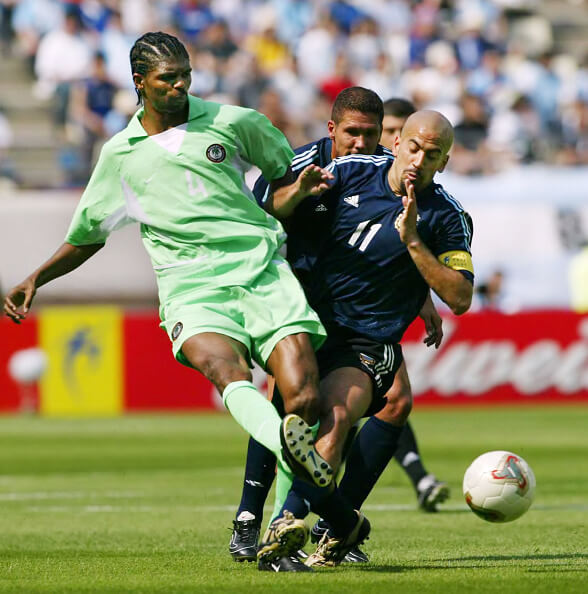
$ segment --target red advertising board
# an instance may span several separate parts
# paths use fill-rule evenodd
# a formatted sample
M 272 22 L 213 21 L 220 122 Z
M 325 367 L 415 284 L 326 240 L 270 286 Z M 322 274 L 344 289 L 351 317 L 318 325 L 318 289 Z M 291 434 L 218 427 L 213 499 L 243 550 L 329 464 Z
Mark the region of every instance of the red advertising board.
M 159 326 L 159 318 L 156 313 L 147 312 L 143 313 L 126 313 L 124 320 L 124 374 L 125 410 L 132 411 L 198 409 L 210 409 L 215 407 L 214 400 L 215 388 L 199 373 L 180 364 L 174 359 L 169 338 Z
M 588 402 L 588 315 L 583 316 L 564 311 L 542 311 L 507 315 L 492 312 L 472 313 L 464 316 L 444 318 L 444 342 L 439 350 L 422 346 L 423 324 L 418 319 L 404 336 L 403 347 L 411 382 L 417 403 L 438 404 L 453 404 L 553 402 Z
M 8 412 L 18 410 L 23 403 L 23 390 L 37 392 L 37 385 L 21 387 L 9 376 L 8 366 L 11 356 L 18 351 L 38 346 L 38 338 L 37 321 L 33 316 L 19 326 L 6 317 L 0 317 L 0 412 Z
M 588 317 L 564 311 L 543 311 L 506 315 L 494 312 L 472 313 L 460 317 L 444 316 L 444 340 L 440 349 L 428 348 L 421 344 L 425 329 L 419 319 L 408 330 L 402 344 L 417 405 L 453 405 L 588 402 Z M 158 326 L 159 321 L 156 311 L 124 313 L 122 334 L 123 409 L 129 411 L 214 409 L 219 403 L 214 387 L 198 373 L 179 364 L 173 358 L 168 337 Z M 7 367 L 10 356 L 18 350 L 38 346 L 38 319 L 32 317 L 18 327 L 7 319 L 0 319 L 0 412 L 18 411 L 21 403 L 22 390 L 9 378 Z

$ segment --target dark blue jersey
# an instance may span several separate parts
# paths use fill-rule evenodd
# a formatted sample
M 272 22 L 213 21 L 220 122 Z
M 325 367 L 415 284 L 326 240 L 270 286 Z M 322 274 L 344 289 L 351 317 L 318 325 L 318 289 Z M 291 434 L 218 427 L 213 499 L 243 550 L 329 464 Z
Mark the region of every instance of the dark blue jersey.
M 301 202 L 293 213 L 283 224 L 288 234 L 287 247 L 287 259 L 305 288 L 307 282 L 307 278 L 314 265 L 321 245 L 325 238 L 325 234 L 322 225 L 327 223 L 329 216 L 320 204 L 315 204 L 314 199 L 310 198 Z M 325 168 L 332 160 L 332 142 L 330 138 L 325 137 L 317 141 L 310 143 L 295 149 L 295 156 L 291 165 L 293 172 L 297 177 L 308 165 L 313 164 Z M 269 187 L 266 180 L 261 175 L 256 181 L 253 189 L 253 193 L 259 205 L 263 207 L 268 197 Z M 392 155 L 390 150 L 378 144 L 375 155 Z M 307 223 L 312 218 L 312 226 Z
M 398 342 L 423 305 L 429 289 L 401 240 L 396 225 L 403 211 L 402 198 L 391 190 L 386 177 L 394 159 L 388 156 L 349 155 L 335 159 L 327 168 L 335 177 L 331 189 L 320 197 L 305 199 L 307 216 L 305 226 L 323 237 L 312 268 L 312 274 L 307 276 L 305 289 L 310 305 L 316 310 L 328 331 L 347 329 L 380 342 Z M 461 206 L 439 184 L 433 183 L 417 195 L 418 213 L 417 229 L 421 238 L 435 256 L 450 258 L 452 252 L 470 252 L 471 222 Z M 473 282 L 473 274 L 466 270 L 459 271 Z
M 298 174 L 310 163 L 328 168 L 335 176 L 331 189 L 318 197 L 307 197 L 283 224 L 288 232 L 287 257 L 303 286 L 310 304 L 320 316 L 329 333 L 349 331 L 382 343 L 398 342 L 408 326 L 418 314 L 426 298 L 429 289 L 400 238 L 394 222 L 403 211 L 402 198 L 394 194 L 388 185 L 387 174 L 393 160 L 391 152 L 380 146 L 374 156 L 350 155 L 330 161 L 331 140 L 323 137 L 320 141 L 298 148 L 291 168 Z M 470 253 L 471 221 L 460 205 L 437 184 L 433 183 L 417 196 L 419 216 L 418 230 L 422 239 L 436 256 L 454 251 Z M 254 193 L 261 206 L 266 202 L 268 185 L 261 176 L 255 184 Z M 473 275 L 462 269 L 463 274 L 473 282 Z

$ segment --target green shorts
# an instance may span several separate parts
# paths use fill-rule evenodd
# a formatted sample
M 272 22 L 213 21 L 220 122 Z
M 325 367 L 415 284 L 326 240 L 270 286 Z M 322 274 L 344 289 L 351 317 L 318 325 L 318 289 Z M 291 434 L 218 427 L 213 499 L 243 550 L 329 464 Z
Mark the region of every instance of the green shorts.
M 237 286 L 221 287 L 196 285 L 188 299 L 185 293 L 178 302 L 171 300 L 162 310 L 162 324 L 170 337 L 175 358 L 184 365 L 190 366 L 181 349 L 184 342 L 193 335 L 206 332 L 213 332 L 228 336 L 244 344 L 253 360 L 265 369 L 266 363 L 276 344 L 283 338 L 291 334 L 308 333 L 314 349 L 318 349 L 325 339 L 326 332 L 316 313 L 308 305 L 302 289 L 285 259 L 276 255 L 264 271 L 248 286 Z

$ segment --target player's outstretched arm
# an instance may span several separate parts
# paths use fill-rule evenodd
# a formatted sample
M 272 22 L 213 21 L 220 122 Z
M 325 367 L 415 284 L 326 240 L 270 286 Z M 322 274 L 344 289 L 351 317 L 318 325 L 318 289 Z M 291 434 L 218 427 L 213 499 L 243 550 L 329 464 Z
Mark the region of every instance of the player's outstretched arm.
M 22 282 L 10 290 L 5 297 L 3 306 L 4 314 L 17 323 L 26 318 L 37 290 L 41 286 L 56 278 L 62 276 L 75 269 L 97 252 L 105 244 L 98 244 L 75 246 L 65 242 L 55 253 L 55 254 Z
M 266 203 L 266 210 L 275 217 L 282 220 L 291 216 L 297 206 L 306 197 L 319 195 L 329 188 L 329 183 L 334 177 L 331 173 L 313 164 L 309 164 L 294 181 L 294 174 L 290 171 L 283 177 L 278 180 L 271 181 L 270 195 Z
M 401 239 L 406 246 L 410 255 L 422 276 L 430 287 L 450 308 L 457 316 L 466 312 L 470 307 L 473 294 L 473 284 L 459 272 L 439 262 L 420 237 L 417 231 L 417 206 L 414 188 L 411 183 L 406 183 L 407 196 L 403 196 L 404 212 L 399 222 L 399 231 Z

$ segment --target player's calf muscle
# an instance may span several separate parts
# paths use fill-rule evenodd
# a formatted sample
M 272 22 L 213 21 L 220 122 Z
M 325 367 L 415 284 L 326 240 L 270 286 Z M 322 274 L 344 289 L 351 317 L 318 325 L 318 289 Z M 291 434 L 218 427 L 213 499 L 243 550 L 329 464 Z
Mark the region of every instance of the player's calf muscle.
M 284 396 L 284 407 L 286 413 L 293 413 L 298 415 L 305 419 L 311 425 L 315 424 L 318 419 L 319 414 L 318 391 L 316 387 L 311 389 L 310 388 Z
M 285 412 L 298 414 L 312 425 L 318 420 L 319 412 L 319 375 L 315 357 L 307 337 L 301 334 L 287 337 L 277 344 L 268 361 L 268 367 L 274 377 L 284 403 Z
M 286 413 L 294 413 L 301 416 L 310 423 L 314 424 L 318 418 L 319 414 L 319 408 L 318 373 L 312 372 L 312 367 L 298 365 L 290 367 L 286 373 L 281 372 L 276 378 L 276 380 L 284 401 L 284 405 Z
M 341 406 L 335 406 L 331 410 L 323 419 L 322 417 L 316 446 L 320 453 L 331 465 L 335 471 L 339 466 L 341 462 L 343 446 L 348 433 L 353 423 L 353 419 L 345 408 Z

